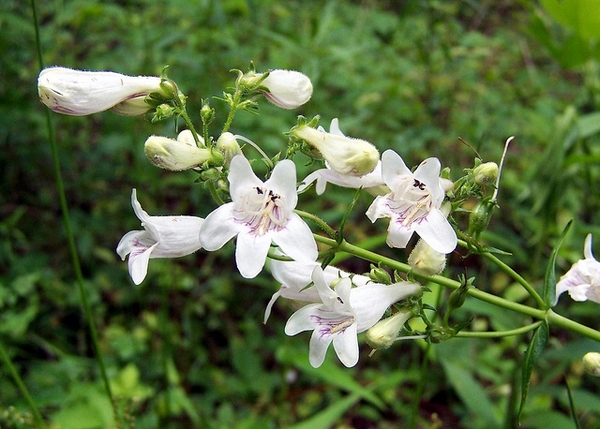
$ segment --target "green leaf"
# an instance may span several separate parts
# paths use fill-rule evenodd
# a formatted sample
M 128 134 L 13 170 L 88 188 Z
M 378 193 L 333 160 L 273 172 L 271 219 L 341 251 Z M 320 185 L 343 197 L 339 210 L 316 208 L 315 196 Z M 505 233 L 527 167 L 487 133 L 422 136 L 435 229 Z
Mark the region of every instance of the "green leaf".
M 580 116 L 577 120 L 577 124 L 578 136 L 583 139 L 591 136 L 599 132 L 600 132 L 600 112 L 595 112 Z
M 324 428 L 332 427 L 345 413 L 349 409 L 361 398 L 360 394 L 354 393 L 340 399 L 329 406 L 309 419 L 293 426 L 289 429 L 301 429 Z
M 549 258 L 544 280 L 542 296 L 547 308 L 553 307 L 556 303 L 556 279 L 555 268 L 556 258 L 560 247 L 566 235 L 572 224 L 572 219 L 566 225 L 558 241 Z
M 573 31 L 584 39 L 600 39 L 600 14 L 597 13 L 599 4 L 598 0 L 541 0 L 541 3 L 545 10 L 560 24 Z
M 528 394 L 531 374 L 536 360 L 541 354 L 547 342 L 549 335 L 548 323 L 544 320 L 541 325 L 535 331 L 525 354 L 522 370 L 522 379 L 521 400 L 517 420 L 519 420 Z

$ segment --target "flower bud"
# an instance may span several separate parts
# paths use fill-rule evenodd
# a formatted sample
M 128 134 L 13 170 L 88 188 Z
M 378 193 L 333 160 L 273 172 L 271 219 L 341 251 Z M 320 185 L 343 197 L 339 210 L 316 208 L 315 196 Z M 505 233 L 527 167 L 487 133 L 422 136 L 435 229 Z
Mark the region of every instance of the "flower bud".
M 220 135 L 216 143 L 216 148 L 222 152 L 224 156 L 225 160 L 225 164 L 228 168 L 233 157 L 242 153 L 241 149 L 234 135 L 230 132 L 226 132 Z
M 480 201 L 477 205 L 472 211 L 469 217 L 469 234 L 474 237 L 477 237 L 480 233 L 486 229 L 488 224 L 491 219 L 493 212 L 496 206 L 496 201 L 490 198 L 487 198 Z
M 428 276 L 436 275 L 441 273 L 445 267 L 446 263 L 446 255 L 436 251 L 427 244 L 424 240 L 420 239 L 415 246 L 408 258 L 408 262 L 415 273 Z
M 322 156 L 328 163 L 332 170 L 343 175 L 358 176 L 362 176 L 373 171 L 377 165 L 379 160 L 379 153 L 374 145 L 364 140 L 347 137 L 341 133 L 337 124 L 337 118 L 331 122 L 331 132 L 326 132 L 322 129 L 316 129 L 306 125 L 301 125 L 294 127 L 291 131 L 291 135 L 299 139 L 303 140 L 311 146 L 319 151 Z
M 312 95 L 313 87 L 309 78 L 305 75 L 297 71 L 283 70 L 272 70 L 268 75 L 261 83 L 261 87 L 265 88 L 264 94 L 268 101 L 277 106 L 284 109 L 294 109 L 308 102 Z
M 181 132 L 177 140 L 158 136 L 151 136 L 146 140 L 144 150 L 147 157 L 153 164 L 161 168 L 173 171 L 179 171 L 186 170 L 197 167 L 212 158 L 210 149 L 202 148 L 197 147 L 193 140 L 193 136 L 189 133 Z
M 473 179 L 475 183 L 481 186 L 485 186 L 493 183 L 497 180 L 499 172 L 498 165 L 494 162 L 486 162 L 474 168 L 473 173 Z
M 590 352 L 583 356 L 583 362 L 584 370 L 589 374 L 600 378 L 600 353 L 594 352 Z
M 392 283 L 391 277 L 389 273 L 383 268 L 377 266 L 371 265 L 371 269 L 369 273 L 369 278 L 377 283 L 387 284 L 388 285 Z
M 83 71 L 60 67 L 51 67 L 41 71 L 38 78 L 38 92 L 41 101 L 52 110 L 59 113 L 78 116 L 92 114 L 110 109 L 122 102 L 143 97 L 152 92 L 161 91 L 161 79 L 157 77 L 146 77 L 142 76 L 134 77 L 112 72 L 100 71 Z M 142 110 L 140 104 L 136 101 L 117 108 L 117 112 L 122 111 L 129 115 L 136 114 L 142 114 L 149 110 L 149 106 Z
M 379 321 L 372 327 L 366 331 L 366 342 L 375 349 L 384 349 L 389 348 L 398 337 L 398 334 L 405 324 L 413 315 L 410 310 L 402 310 L 387 318 Z

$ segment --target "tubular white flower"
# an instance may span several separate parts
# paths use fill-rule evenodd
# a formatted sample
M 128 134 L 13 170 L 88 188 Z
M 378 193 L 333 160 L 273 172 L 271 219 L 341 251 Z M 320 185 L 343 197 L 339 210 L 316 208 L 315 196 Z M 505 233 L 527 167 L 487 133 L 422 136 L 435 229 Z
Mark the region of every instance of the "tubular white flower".
M 162 91 L 160 85 L 161 81 L 160 77 L 150 77 L 142 76 L 134 77 L 107 71 L 84 71 L 61 67 L 50 67 L 41 71 L 38 77 L 38 91 L 41 102 L 54 111 L 59 113 L 78 116 L 91 114 L 107 110 L 115 107 L 115 111 L 120 114 L 133 115 L 138 115 L 150 110 L 151 106 L 139 101 L 152 92 Z
M 241 275 L 247 278 L 253 278 L 261 271 L 265 263 L 267 254 L 272 242 L 278 245 L 285 254 L 295 260 L 307 262 L 315 261 L 317 257 L 317 246 L 311 231 L 307 224 L 293 211 L 297 204 L 296 181 L 296 171 L 294 163 L 290 160 L 280 161 L 275 167 L 270 178 L 264 183 L 254 174 L 248 161 L 242 154 L 232 158 L 229 174 L 230 190 L 232 202 L 222 205 L 208 215 L 200 231 L 200 238 L 206 250 L 217 250 L 232 238 L 237 236 L 235 257 L 237 266 Z
M 416 284 L 405 282 L 395 284 L 390 286 L 374 283 L 369 283 L 356 288 L 352 288 L 352 280 L 348 277 L 335 280 L 333 290 L 324 277 L 322 268 L 318 266 L 313 269 L 311 278 L 322 302 L 305 305 L 291 316 L 286 324 L 285 333 L 292 336 L 304 331 L 313 330 L 309 345 L 309 362 L 314 367 L 318 367 L 323 363 L 328 346 L 332 343 L 340 361 L 347 367 L 353 367 L 358 361 L 358 343 L 357 334 L 366 331 L 379 321 L 387 308 L 394 303 L 420 291 L 421 287 Z
M 592 251 L 592 235 L 588 234 L 585 240 L 584 249 L 584 254 L 585 258 L 575 263 L 567 273 L 562 276 L 556 286 L 556 299 L 554 305 L 558 302 L 559 296 L 566 290 L 574 301 L 583 301 L 590 300 L 600 304 L 600 263 L 594 257 Z
M 395 342 L 398 337 L 398 334 L 405 324 L 413 315 L 412 311 L 408 310 L 402 310 L 387 318 L 379 321 L 374 326 L 367 330 L 365 337 L 367 343 L 375 349 L 385 349 L 390 347 Z
M 312 97 L 313 87 L 311 81 L 306 75 L 297 71 L 283 70 L 276 69 L 269 72 L 269 74 L 261 83 L 261 87 L 267 88 L 264 92 L 265 97 L 273 104 L 281 108 L 290 110 L 299 107 L 307 102 Z
M 378 196 L 367 210 L 366 214 L 373 223 L 379 218 L 390 218 L 388 230 L 387 244 L 391 247 L 405 248 L 414 231 L 435 251 L 446 254 L 451 252 L 457 246 L 457 235 L 440 209 L 445 195 L 439 177 L 441 165 L 437 158 L 429 158 L 422 162 L 414 173 L 410 171 L 400 156 L 392 150 L 387 150 L 382 157 L 382 175 L 384 180 L 391 192 L 383 196 Z
M 446 265 L 446 254 L 436 251 L 427 244 L 424 240 L 420 239 L 410 254 L 407 261 L 415 273 L 430 276 L 440 274 L 444 269 Z
M 338 119 L 334 118 L 331 122 L 330 127 L 330 132 L 326 132 L 322 127 L 316 129 L 306 125 L 302 125 L 295 127 L 291 130 L 291 134 L 297 138 L 303 140 L 319 151 L 328 164 L 331 169 L 344 176 L 363 176 L 373 171 L 377 165 L 379 160 L 379 153 L 375 146 L 369 142 L 364 140 L 347 137 L 339 130 Z
M 138 285 L 143 281 L 147 273 L 149 259 L 156 258 L 174 258 L 183 256 L 193 253 L 201 248 L 202 244 L 199 238 L 200 227 L 204 221 L 202 218 L 190 216 L 149 216 L 142 208 L 136 197 L 136 189 L 132 189 L 131 201 L 135 214 L 140 220 L 144 230 L 131 231 L 125 234 L 117 245 L 116 253 L 124 260 L 129 255 L 128 264 L 129 272 L 134 283 Z
M 185 130 L 178 134 L 177 140 L 165 137 L 151 135 L 146 141 L 144 147 L 144 151 L 149 160 L 158 167 L 172 171 L 180 171 L 195 168 L 211 159 L 212 153 L 210 149 L 204 148 L 199 148 L 196 144 L 190 130 Z M 200 142 L 204 140 L 199 136 Z

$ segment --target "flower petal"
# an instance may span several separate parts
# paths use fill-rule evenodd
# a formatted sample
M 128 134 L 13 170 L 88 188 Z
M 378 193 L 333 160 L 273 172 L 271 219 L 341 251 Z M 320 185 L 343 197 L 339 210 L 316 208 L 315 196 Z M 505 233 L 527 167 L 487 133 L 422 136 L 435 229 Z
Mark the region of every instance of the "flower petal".
M 238 269 L 241 275 L 246 278 L 254 278 L 260 273 L 265 264 L 267 255 L 271 244 L 271 238 L 269 234 L 261 235 L 250 234 L 242 232 L 238 234 L 236 242 L 235 258 Z
M 139 285 L 144 279 L 147 273 L 148 263 L 151 256 L 152 252 L 159 243 L 155 243 L 154 245 L 141 252 L 137 253 L 132 252 L 129 256 L 128 263 L 129 272 L 134 284 Z
M 273 191 L 283 197 L 285 208 L 291 211 L 296 207 L 298 197 L 296 190 L 296 168 L 294 162 L 288 159 L 278 162 L 273 171 L 270 178 L 264 183 L 264 187 Z
M 419 222 L 415 222 L 413 225 L 414 229 L 425 242 L 433 249 L 438 252 L 446 254 L 450 253 L 457 247 L 457 238 L 456 233 L 442 212 L 438 209 L 432 209 L 429 213 L 426 218 Z
M 355 323 L 345 329 L 343 333 L 333 336 L 333 345 L 336 353 L 340 361 L 347 367 L 352 367 L 357 364 L 359 357 L 359 348 L 357 334 L 357 324 Z
M 281 250 L 288 256 L 295 260 L 308 262 L 317 260 L 318 252 L 316 242 L 308 225 L 295 213 L 291 213 L 285 228 L 272 234 L 273 242 L 280 246 Z
M 232 212 L 233 208 L 233 203 L 228 203 L 219 207 L 209 214 L 204 221 L 200 230 L 200 241 L 203 245 L 204 249 L 211 251 L 218 250 L 238 233 L 242 229 L 241 225 L 234 221 L 234 216 Z
M 382 177 L 386 184 L 394 191 L 394 185 L 398 176 L 405 175 L 412 175 L 411 171 L 406 165 L 401 157 L 394 150 L 386 150 L 382 155 L 381 161 L 382 163 Z
M 412 228 L 408 228 L 402 225 L 401 222 L 397 222 L 392 218 L 389 225 L 388 230 L 388 235 L 386 239 L 386 243 L 391 247 L 401 248 L 405 248 L 414 232 Z
M 329 346 L 333 340 L 333 336 L 321 336 L 317 328 L 316 330 L 313 331 L 309 344 L 309 362 L 315 369 L 321 366 L 325 358 L 326 353 Z
M 311 321 L 311 316 L 315 313 L 316 309 L 323 304 L 309 304 L 304 306 L 292 314 L 288 320 L 284 329 L 284 332 L 289 336 L 293 336 L 301 332 L 315 329 L 314 325 Z

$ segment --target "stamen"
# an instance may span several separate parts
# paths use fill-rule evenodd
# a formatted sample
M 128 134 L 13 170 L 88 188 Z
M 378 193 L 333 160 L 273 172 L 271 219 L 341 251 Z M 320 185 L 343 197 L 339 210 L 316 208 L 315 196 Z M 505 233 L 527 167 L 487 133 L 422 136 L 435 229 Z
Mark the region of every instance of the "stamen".
M 259 187 L 254 187 L 255 194 L 251 192 L 241 201 L 241 207 L 237 207 L 236 211 L 239 215 L 237 219 L 250 227 L 252 233 L 259 235 L 263 235 L 269 231 L 274 230 L 280 230 L 287 222 L 288 215 L 283 208 L 283 203 L 281 196 L 268 189 Z

